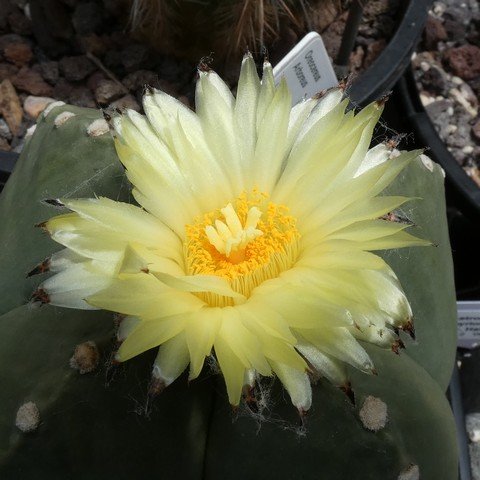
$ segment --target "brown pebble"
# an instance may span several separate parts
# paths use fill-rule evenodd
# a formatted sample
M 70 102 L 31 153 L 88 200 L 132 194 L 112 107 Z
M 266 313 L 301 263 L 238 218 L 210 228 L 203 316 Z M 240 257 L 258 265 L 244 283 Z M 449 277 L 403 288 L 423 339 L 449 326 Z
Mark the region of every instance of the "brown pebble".
M 472 133 L 474 137 L 477 141 L 480 141 L 480 120 L 478 120 L 472 127 Z
M 19 67 L 23 66 L 29 63 L 33 56 L 31 48 L 27 43 L 11 43 L 4 48 L 3 54 L 6 59 L 12 63 Z
M 455 75 L 465 80 L 472 80 L 480 75 L 480 47 L 468 44 L 457 48 L 451 48 L 445 51 L 444 56 L 445 61 Z
M 0 112 L 3 116 L 9 128 L 13 135 L 17 135 L 20 129 L 23 113 L 17 93 L 11 82 L 7 78 L 0 83 Z
M 136 100 L 131 94 L 127 94 L 111 103 L 110 106 L 113 110 L 120 109 L 120 110 L 127 109 L 136 110 L 134 111 L 140 112 L 141 108 L 137 101 Z
M 24 91 L 36 96 L 51 96 L 53 90 L 52 86 L 45 82 L 40 73 L 37 71 L 24 66 L 21 69 L 12 80 L 12 82 L 18 90 Z
M 436 49 L 438 42 L 447 40 L 447 33 L 441 21 L 437 18 L 430 14 L 427 18 L 426 25 L 425 23 L 424 38 L 425 46 L 428 50 L 432 50 Z
M 48 97 L 27 96 L 24 102 L 24 107 L 23 105 L 24 110 L 31 118 L 36 119 L 39 115 L 50 103 L 55 102 L 55 99 Z

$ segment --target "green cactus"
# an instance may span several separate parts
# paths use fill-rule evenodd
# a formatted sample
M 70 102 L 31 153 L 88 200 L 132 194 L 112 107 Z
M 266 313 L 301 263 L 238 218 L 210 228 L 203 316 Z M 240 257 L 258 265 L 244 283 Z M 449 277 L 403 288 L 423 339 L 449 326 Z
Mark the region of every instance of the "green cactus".
M 51 216 L 51 207 L 40 202 L 46 198 L 101 195 L 126 201 L 130 199 L 129 189 L 109 135 L 98 111 L 61 105 L 42 117 L 0 199 L 1 247 L 0 349 L 0 478 L 5 479 L 103 479 L 107 478 L 264 479 L 405 479 L 418 468 L 422 479 L 456 479 L 457 457 L 454 421 L 444 393 L 453 364 L 455 345 L 455 322 L 452 268 L 445 217 L 443 177 L 439 166 L 430 170 L 419 160 L 410 165 L 389 190 L 424 199 L 412 202 L 407 214 L 439 247 L 388 252 L 383 257 L 394 267 L 411 302 L 416 322 L 417 343 L 405 340 L 407 348 L 400 355 L 365 345 L 378 370 L 378 376 L 368 376 L 353 369 L 349 372 L 356 401 L 355 406 L 341 391 L 321 379 L 314 388 L 313 405 L 303 428 L 294 408 L 285 400 L 277 383 L 267 397 L 257 391 L 257 404 L 231 412 L 222 381 L 208 374 L 188 384 L 185 376 L 155 398 L 147 394 L 151 354 L 145 354 L 117 367 L 108 360 L 114 348 L 112 315 L 104 312 L 68 310 L 49 306 L 33 308 L 27 302 L 39 279 L 24 275 L 41 259 L 58 249 L 55 244 L 34 226 Z M 100 372 L 82 375 L 68 366 L 75 345 L 90 340 L 95 341 L 102 353 Z M 360 410 L 369 395 L 381 400 L 386 407 L 388 421 L 375 432 L 367 429 L 360 418 Z M 36 432 L 23 434 L 14 424 L 18 407 L 31 400 L 38 406 L 41 422 Z M 88 129 L 97 120 L 97 137 Z

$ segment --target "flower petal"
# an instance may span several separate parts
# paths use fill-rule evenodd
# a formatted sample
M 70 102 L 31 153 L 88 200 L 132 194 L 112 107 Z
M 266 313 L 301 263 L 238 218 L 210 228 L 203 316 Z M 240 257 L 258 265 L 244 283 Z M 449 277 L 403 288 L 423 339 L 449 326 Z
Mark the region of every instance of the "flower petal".
M 132 331 L 121 345 L 116 355 L 116 360 L 122 362 L 160 345 L 179 334 L 184 328 L 189 315 L 179 314 L 159 319 L 140 322 Z
M 311 344 L 301 339 L 297 345 L 296 348 L 306 359 L 313 368 L 322 375 L 324 375 L 329 381 L 338 386 L 345 386 L 348 382 L 348 377 L 346 368 L 344 363 L 332 358 L 319 350 Z
M 196 97 L 197 114 L 201 122 L 203 132 L 209 147 L 219 164 L 227 166 L 226 172 L 233 190 L 234 196 L 238 196 L 244 189 L 242 164 L 234 126 L 234 112 L 235 100 L 228 87 L 214 71 L 199 71 L 199 78 L 197 82 Z
M 170 275 L 179 276 L 184 275 L 184 271 L 179 265 L 179 264 L 168 258 L 163 257 L 159 251 L 147 248 L 142 245 L 129 243 L 125 248 L 122 260 L 119 267 L 118 273 L 127 273 L 134 274 L 142 272 L 147 273 L 152 272 L 155 276 L 157 272 L 163 272 Z
M 92 260 L 74 264 L 57 273 L 40 284 L 38 288 L 44 290 L 49 296 L 49 303 L 53 305 L 69 308 L 86 309 L 97 309 L 85 301 L 85 298 L 109 286 L 112 280 L 112 276 L 115 266 L 107 263 Z
M 258 131 L 266 113 L 274 97 L 276 89 L 273 75 L 273 71 L 272 67 L 270 63 L 266 61 L 263 65 L 263 73 L 259 95 L 257 108 L 256 119 L 256 127 Z
M 49 272 L 59 272 L 75 264 L 81 263 L 88 260 L 85 256 L 83 256 L 68 248 L 65 248 L 55 253 L 50 257 L 49 264 Z
M 265 358 L 259 341 L 243 324 L 237 310 L 232 307 L 226 307 L 222 309 L 223 320 L 215 343 L 216 346 L 218 340 L 221 342 L 227 342 L 237 358 L 241 361 L 245 368 L 252 368 L 265 375 L 269 375 L 270 368 Z
M 105 231 L 117 234 L 119 239 L 138 243 L 147 247 L 155 248 L 165 256 L 178 260 L 181 243 L 178 237 L 168 228 L 154 217 L 140 208 L 130 204 L 114 201 L 104 197 L 85 199 L 60 199 L 67 208 L 76 212 L 83 218 L 95 223 Z
M 170 152 L 175 152 L 175 143 L 174 138 L 175 134 L 176 122 L 180 119 L 182 124 L 195 136 L 201 136 L 202 132 L 200 122 L 194 112 L 177 99 L 159 90 L 154 89 L 151 91 L 147 91 L 143 98 L 143 106 L 148 120 L 164 144 L 169 148 Z
M 315 116 L 316 120 L 309 128 L 304 127 L 295 142 L 286 161 L 285 168 L 272 193 L 272 201 L 279 203 L 289 204 L 289 196 L 291 192 L 295 187 L 300 178 L 310 174 L 314 165 L 319 166 L 327 163 L 328 159 L 323 153 L 323 149 L 334 136 L 344 120 L 344 112 L 349 101 L 343 101 L 329 112 L 325 114 L 324 118 L 320 116 Z M 322 155 L 319 162 L 319 151 Z M 305 123 L 309 123 L 310 116 Z
M 342 117 L 337 132 L 331 132 L 328 136 L 323 138 L 323 145 L 316 151 L 309 150 L 309 146 L 305 147 L 301 145 L 297 148 L 308 153 L 307 161 L 308 171 L 296 173 L 297 179 L 295 184 L 290 186 L 290 191 L 288 198 L 283 201 L 291 206 L 292 214 L 298 217 L 305 217 L 316 211 L 319 205 L 329 204 L 329 208 L 338 212 L 349 203 L 343 204 L 344 198 L 339 195 L 351 181 L 360 164 L 364 158 L 370 144 L 373 129 L 382 110 L 373 105 L 356 115 L 350 113 Z M 337 110 L 335 109 L 331 111 L 331 115 Z M 328 202 L 324 201 L 328 197 Z
M 171 385 L 186 369 L 190 361 L 190 357 L 184 332 L 182 332 L 163 343 L 159 348 L 159 350 L 153 365 L 152 373 L 153 377 L 163 382 L 165 386 Z
M 384 215 L 393 211 L 405 203 L 414 199 L 400 196 L 381 196 L 379 197 L 369 197 L 349 205 L 336 215 L 329 220 L 322 223 L 320 230 L 325 234 L 328 234 L 342 228 L 359 221 L 377 219 Z
M 191 294 L 174 290 L 162 283 L 150 274 L 141 273 L 139 274 L 121 274 L 106 288 L 87 299 L 88 303 L 96 307 L 128 315 L 132 315 L 144 319 L 152 319 L 194 312 L 205 306 L 203 301 Z
M 117 332 L 116 337 L 119 342 L 123 342 L 133 331 L 141 322 L 140 318 L 128 316 L 121 319 Z
M 382 269 L 386 266 L 384 260 L 372 253 L 363 251 L 328 251 L 328 249 L 323 250 L 324 243 L 318 248 L 313 251 L 307 250 L 305 254 L 301 256 L 295 265 L 302 267 L 307 267 L 321 270 L 326 269 Z M 317 275 L 322 275 L 320 270 Z M 336 242 L 330 242 L 334 245 Z
M 410 152 L 383 163 L 367 171 L 362 175 L 344 183 L 333 190 L 329 188 L 323 190 L 318 195 L 318 187 L 313 184 L 309 187 L 303 185 L 305 190 L 303 191 L 302 196 L 309 194 L 311 195 L 310 199 L 304 207 L 302 206 L 303 215 L 299 220 L 299 228 L 310 231 L 321 226 L 347 207 L 365 198 L 366 191 L 368 196 L 373 197 L 385 189 L 405 167 L 418 156 L 418 151 L 416 152 Z M 308 212 L 314 217 L 306 223 L 305 219 L 309 218 L 307 212 Z M 328 202 L 324 200 L 328 197 Z M 301 201 L 300 197 L 297 201 Z M 317 192 L 315 196 L 314 191 Z
M 196 378 L 200 373 L 204 363 L 205 357 L 211 354 L 212 348 L 222 320 L 222 313 L 220 308 L 203 308 L 194 315 L 187 323 L 185 331 L 186 335 L 186 340 L 190 357 L 190 369 L 189 380 Z
M 244 383 L 246 369 L 244 365 L 236 355 L 230 346 L 228 340 L 217 337 L 214 347 L 216 356 L 222 372 L 225 381 L 230 404 L 235 406 L 239 404 Z
M 392 153 L 391 149 L 387 147 L 384 143 L 380 143 L 372 148 L 367 152 L 363 161 L 362 161 L 354 175 L 356 178 L 372 168 L 383 163 L 389 159 Z
M 246 300 L 245 296 L 233 290 L 226 279 L 215 275 L 196 275 L 176 277 L 163 272 L 157 272 L 153 274 L 162 282 L 176 290 L 188 292 L 211 292 L 220 295 L 234 298 L 237 302 L 243 302 Z
M 237 135 L 238 146 L 240 150 L 240 155 L 244 173 L 248 174 L 254 157 L 255 147 L 257 140 L 257 130 L 256 125 L 257 107 L 260 88 L 260 81 L 257 74 L 255 63 L 251 54 L 247 53 L 244 57 L 241 68 L 240 76 L 237 89 L 237 95 L 234 110 L 234 122 Z
M 271 192 L 280 175 L 282 165 L 288 154 L 289 146 L 287 142 L 287 136 L 290 110 L 291 108 L 291 95 L 289 91 L 285 80 L 283 79 L 276 91 L 273 99 L 264 116 L 258 130 L 258 138 L 255 151 L 254 167 L 252 173 L 252 177 L 248 185 L 251 190 L 255 185 L 262 191 Z
M 309 342 L 321 351 L 331 356 L 349 364 L 362 371 L 370 373 L 374 370 L 373 364 L 367 353 L 360 345 L 349 331 L 345 328 L 326 328 L 321 330 L 300 330 L 301 335 Z
M 290 395 L 292 403 L 295 405 L 300 412 L 305 412 L 310 409 L 312 402 L 312 391 L 310 381 L 307 374 L 299 371 L 284 364 L 271 361 L 272 367 L 274 371 Z

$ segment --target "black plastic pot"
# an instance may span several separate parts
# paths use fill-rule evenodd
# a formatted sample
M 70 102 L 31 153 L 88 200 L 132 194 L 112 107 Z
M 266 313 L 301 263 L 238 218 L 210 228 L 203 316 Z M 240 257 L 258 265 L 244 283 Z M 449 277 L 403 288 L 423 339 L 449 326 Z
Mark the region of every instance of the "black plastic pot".
M 428 147 L 428 155 L 445 169 L 449 200 L 460 209 L 462 213 L 473 221 L 480 221 L 480 189 L 474 181 L 470 178 L 448 150 L 436 131 L 434 126 L 421 103 L 411 68 L 410 68 L 398 82 L 398 89 L 402 99 L 404 112 L 418 142 Z
M 433 0 L 411 0 L 403 2 L 404 10 L 400 22 L 394 35 L 387 46 L 373 64 L 354 81 L 348 95 L 354 104 L 363 106 L 387 94 L 397 82 L 409 65 L 412 55 L 421 36 L 428 15 L 428 11 L 433 3 Z M 344 35 L 344 42 L 347 35 Z
M 18 154 L 11 152 L 0 151 L 0 192 L 1 192 L 5 184 L 8 179 L 10 174 L 13 170 L 16 161 L 18 157 Z
M 404 124 L 399 128 L 405 132 L 413 132 L 415 147 L 427 147 L 427 154 L 446 171 L 446 191 L 448 211 L 449 228 L 455 271 L 455 280 L 458 300 L 480 300 L 480 280 L 476 264 L 472 259 L 476 258 L 480 239 L 478 224 L 480 220 L 480 189 L 457 162 L 437 133 L 433 124 L 421 103 L 411 68 L 410 67 L 399 81 L 395 89 L 396 109 L 396 115 L 400 117 Z

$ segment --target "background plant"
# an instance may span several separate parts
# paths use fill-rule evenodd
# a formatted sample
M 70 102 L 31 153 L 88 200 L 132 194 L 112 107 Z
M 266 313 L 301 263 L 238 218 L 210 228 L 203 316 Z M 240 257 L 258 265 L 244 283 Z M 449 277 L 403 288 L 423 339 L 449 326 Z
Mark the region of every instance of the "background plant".
M 248 49 L 254 52 L 261 52 L 264 47 L 269 47 L 277 41 L 285 27 L 289 27 L 300 33 L 306 32 L 311 26 L 309 21 L 312 12 L 333 5 L 340 10 L 347 8 L 349 0 L 199 0 L 133 0 L 131 7 L 131 25 L 133 30 L 146 37 L 157 47 L 162 50 L 179 52 L 188 57 L 196 59 L 212 49 L 219 60 L 229 59 L 235 61 Z

